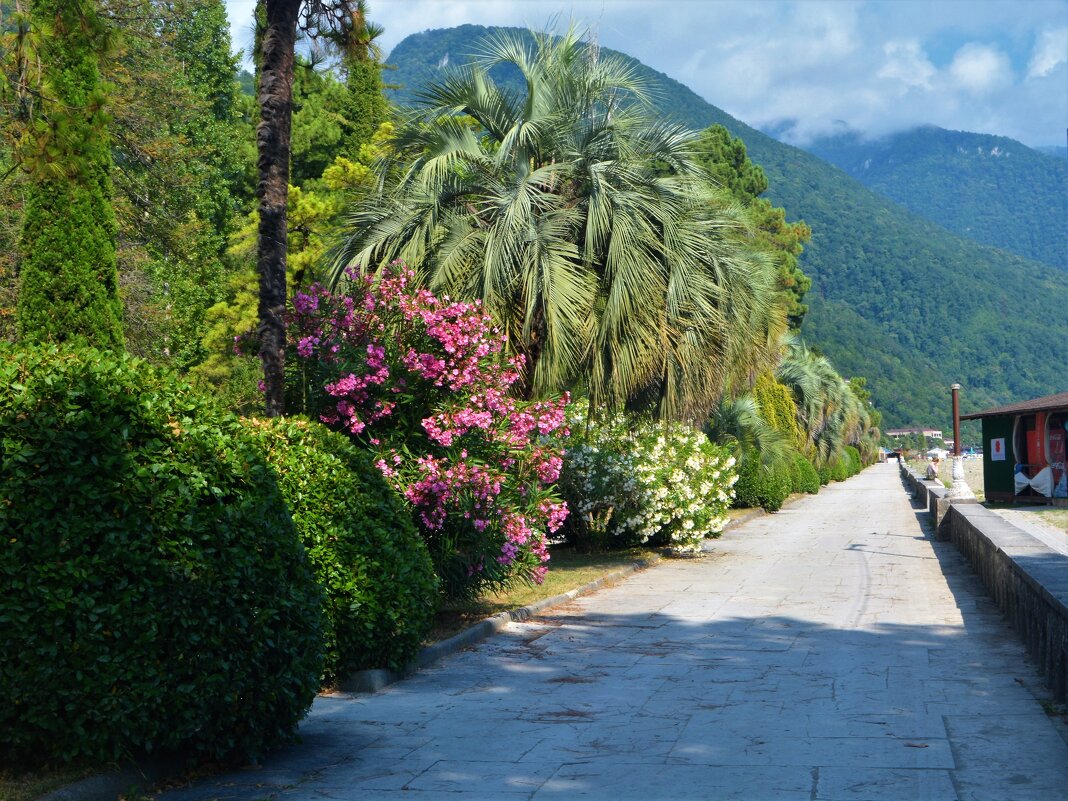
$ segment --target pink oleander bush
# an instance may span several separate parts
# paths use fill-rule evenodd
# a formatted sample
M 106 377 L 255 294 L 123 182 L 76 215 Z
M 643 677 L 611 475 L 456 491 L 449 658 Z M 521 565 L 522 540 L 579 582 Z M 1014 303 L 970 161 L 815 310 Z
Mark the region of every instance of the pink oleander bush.
M 288 329 L 298 368 L 290 378 L 292 408 L 302 408 L 375 450 L 378 469 L 406 500 L 426 541 L 447 597 L 470 597 L 522 581 L 540 583 L 547 569 L 547 535 L 561 526 L 568 512 L 555 488 L 562 463 L 560 437 L 567 435 L 565 412 L 568 397 L 538 402 L 517 401 L 509 392 L 520 377 L 522 360 L 505 354 L 505 337 L 478 303 L 455 303 L 414 285 L 414 273 L 399 265 L 378 280 L 350 275 L 349 294 L 334 294 L 318 285 L 296 295 Z

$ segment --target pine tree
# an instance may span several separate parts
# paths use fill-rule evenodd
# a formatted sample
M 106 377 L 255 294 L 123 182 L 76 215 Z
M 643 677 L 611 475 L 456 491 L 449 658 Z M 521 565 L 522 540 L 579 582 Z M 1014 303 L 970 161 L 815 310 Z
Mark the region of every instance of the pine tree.
M 37 106 L 29 112 L 29 123 L 20 148 L 20 160 L 30 174 L 22 232 L 21 284 L 17 310 L 19 338 L 25 341 L 83 341 L 100 347 L 123 348 L 124 342 L 115 250 L 116 224 L 111 202 L 109 121 L 99 67 L 100 54 L 107 50 L 108 30 L 91 0 L 32 0 L 29 7 L 29 34 L 41 72 Z
M 364 28 L 364 0 L 259 0 L 257 7 L 258 25 L 258 103 L 261 118 L 257 127 L 258 171 L 257 199 L 259 212 L 257 265 L 260 278 L 259 309 L 259 353 L 264 372 L 266 416 L 280 416 L 284 411 L 285 323 L 287 244 L 287 207 L 290 166 L 295 49 L 298 31 L 315 40 L 322 40 L 347 53 L 358 45 L 354 35 Z

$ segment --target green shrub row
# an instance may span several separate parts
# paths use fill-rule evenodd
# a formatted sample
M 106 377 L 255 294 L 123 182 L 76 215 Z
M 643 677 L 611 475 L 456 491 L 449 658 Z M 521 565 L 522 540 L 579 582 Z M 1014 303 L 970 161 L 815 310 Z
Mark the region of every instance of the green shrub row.
M 794 471 L 797 478 L 792 488 L 794 492 L 810 494 L 817 494 L 821 485 L 819 476 L 812 464 L 804 455 L 796 453 L 793 460 Z
M 835 481 L 842 481 L 858 473 L 862 467 L 860 453 L 851 446 L 845 449 L 838 459 L 817 469 L 803 454 L 795 453 L 785 465 L 775 464 L 766 467 L 760 463 L 759 455 L 754 452 L 747 452 L 741 459 L 738 470 L 735 506 L 742 508 L 749 507 L 759 507 L 769 511 L 778 511 L 791 492 L 813 494 L 818 493 L 820 486 Z
M 371 466 L 343 437 L 308 422 L 249 423 L 219 410 L 183 382 L 138 360 L 102 351 L 0 347 L 0 624 L 0 639 L 10 657 L 0 661 L 0 751 L 15 761 L 105 761 L 178 750 L 208 759 L 251 759 L 292 736 L 325 676 L 360 667 L 399 666 L 415 651 L 429 623 L 436 591 L 427 556 L 406 515 Z
M 735 489 L 736 496 L 735 505 L 739 507 L 760 507 L 770 512 L 778 511 L 790 494 L 793 483 L 789 467 L 785 464 L 775 463 L 769 466 L 762 465 L 758 454 L 750 450 L 744 454 L 738 465 L 738 479 Z

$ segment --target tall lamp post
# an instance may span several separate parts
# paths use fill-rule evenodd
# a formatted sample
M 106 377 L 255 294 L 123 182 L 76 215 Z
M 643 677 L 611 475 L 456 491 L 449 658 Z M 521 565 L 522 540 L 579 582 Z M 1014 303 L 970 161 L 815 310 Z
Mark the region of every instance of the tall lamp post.
M 959 394 L 961 387 L 960 383 L 955 383 L 951 386 L 952 398 L 952 412 L 954 441 L 952 463 L 952 485 L 947 495 L 948 500 L 975 500 L 975 496 L 965 480 L 963 462 L 960 431 Z

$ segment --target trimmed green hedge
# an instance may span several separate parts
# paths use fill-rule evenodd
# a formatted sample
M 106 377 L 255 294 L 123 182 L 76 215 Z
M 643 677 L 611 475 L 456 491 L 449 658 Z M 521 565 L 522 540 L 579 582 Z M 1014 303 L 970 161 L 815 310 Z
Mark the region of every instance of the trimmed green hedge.
M 825 464 L 817 468 L 816 467 L 817 473 L 821 486 L 828 485 L 834 478 L 834 468 L 833 464 Z
M 438 584 L 427 548 L 403 504 L 385 481 L 368 454 L 355 446 L 348 438 L 306 418 L 245 421 L 246 427 L 279 477 L 279 485 L 324 592 L 325 627 L 323 681 L 328 683 L 355 670 L 386 667 L 400 669 L 411 661 L 432 624 L 438 595 Z
M 322 597 L 271 470 L 247 440 L 236 417 L 218 411 L 182 381 L 139 360 L 97 350 L 15 349 L 0 345 L 0 638 L 7 656 L 0 661 L 0 750 L 12 759 L 31 761 L 86 759 L 102 762 L 179 748 L 205 758 L 254 758 L 292 735 L 319 688 Z
M 853 446 L 847 446 L 845 449 L 845 455 L 849 462 L 849 476 L 857 475 L 863 468 L 863 462 L 859 450 Z
M 831 478 L 835 481 L 844 481 L 851 476 L 851 464 L 848 455 L 841 453 L 831 466 Z
M 770 512 L 778 511 L 791 492 L 791 481 L 789 471 L 785 466 L 773 465 L 769 470 L 761 465 L 758 455 L 750 452 L 744 454 L 738 466 L 738 480 L 735 486 L 735 507 L 760 507 Z
M 796 472 L 798 476 L 798 481 L 793 488 L 795 492 L 801 492 L 809 494 L 818 494 L 821 483 L 819 475 L 809 460 L 803 455 L 799 453 L 794 455 L 794 464 Z
M 831 481 L 844 481 L 859 473 L 862 468 L 861 458 L 858 450 L 852 446 L 847 446 L 843 450 L 830 465 L 820 469 L 819 473 L 822 483 L 828 483 L 823 480 L 825 473 Z

